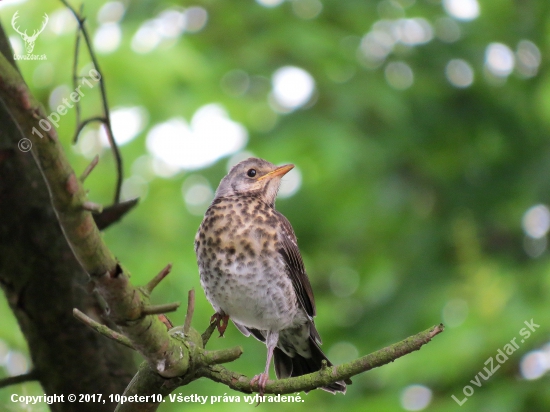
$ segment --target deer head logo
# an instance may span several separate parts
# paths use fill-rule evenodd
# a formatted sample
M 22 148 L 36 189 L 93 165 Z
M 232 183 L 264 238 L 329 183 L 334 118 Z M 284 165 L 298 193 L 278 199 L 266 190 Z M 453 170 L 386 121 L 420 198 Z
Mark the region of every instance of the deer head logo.
M 17 26 L 16 28 L 16 20 L 19 18 L 17 10 L 13 16 L 12 21 L 12 26 L 17 33 L 20 34 L 25 42 L 25 47 L 28 54 L 32 53 L 34 48 L 36 39 L 40 33 L 44 30 L 45 27 L 48 22 L 49 18 L 47 14 L 45 14 L 42 26 L 39 30 L 35 30 L 31 36 L 27 35 L 27 30 L 21 32 Z

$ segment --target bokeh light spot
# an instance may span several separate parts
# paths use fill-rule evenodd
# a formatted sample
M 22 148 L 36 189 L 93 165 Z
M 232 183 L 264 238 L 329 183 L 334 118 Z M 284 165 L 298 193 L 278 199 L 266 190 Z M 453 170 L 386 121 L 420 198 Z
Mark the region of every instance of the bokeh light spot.
M 245 71 L 238 69 L 229 72 L 224 75 L 221 81 L 221 87 L 223 91 L 229 95 L 237 97 L 245 94 L 248 90 L 250 86 L 250 77 Z
M 63 7 L 51 13 L 47 28 L 55 34 L 59 35 L 63 34 L 74 33 L 77 27 L 77 22 L 70 10 L 65 7 Z
M 130 107 L 126 108 L 116 108 L 112 110 L 110 117 L 114 138 L 118 145 L 123 145 L 133 140 L 146 126 L 148 119 L 148 111 L 143 107 Z M 100 135 L 102 143 L 105 147 L 110 147 L 110 144 L 107 138 L 107 134 L 103 125 L 100 129 Z
M 206 26 L 208 19 L 208 14 L 205 8 L 197 6 L 186 9 L 185 16 L 187 22 L 186 32 L 195 33 L 201 30 Z
M 474 73 L 473 69 L 469 63 L 464 60 L 460 59 L 452 59 L 447 65 L 445 71 L 446 76 L 449 82 L 454 86 L 460 88 L 464 88 L 469 87 L 473 83 L 474 79 Z
M 280 198 L 286 198 L 290 197 L 296 193 L 299 189 L 301 185 L 302 181 L 302 176 L 299 168 L 296 166 L 282 178 L 278 194 Z
M 532 77 L 536 75 L 538 71 L 539 67 L 541 63 L 541 53 L 538 47 L 532 42 L 528 40 L 521 40 L 518 44 L 516 53 L 517 69 L 520 74 L 524 77 Z
M 148 185 L 147 181 L 140 176 L 134 175 L 124 180 L 121 190 L 122 200 L 128 200 L 136 198 L 140 198 L 140 201 L 142 201 L 146 198 L 148 190 Z
M 101 25 L 95 33 L 93 41 L 95 50 L 100 53 L 107 54 L 111 53 L 117 50 L 120 45 L 122 37 L 122 32 L 119 23 L 106 23 Z
M 443 0 L 443 5 L 447 13 L 451 16 L 459 20 L 466 20 L 464 21 L 472 20 L 478 17 L 480 13 L 480 9 L 479 4 L 477 0 Z
M 284 0 L 256 0 L 257 3 L 265 7 L 271 8 L 274 7 L 278 6 L 284 2 Z
M 73 150 L 78 153 L 89 159 L 91 159 L 102 152 L 105 146 L 103 145 L 100 137 L 100 133 L 98 128 L 86 128 L 79 136 L 77 144 L 73 146 Z
M 522 226 L 525 234 L 531 237 L 536 239 L 544 237 L 548 232 L 550 228 L 550 212 L 547 206 L 540 204 L 532 207 L 527 210 L 524 215 L 522 221 Z
M 22 353 L 18 351 L 10 350 L 7 355 L 6 361 L 5 363 L 7 371 L 10 376 L 15 376 L 23 374 L 28 372 L 29 367 L 29 363 L 27 357 Z
M 293 110 L 303 106 L 310 100 L 315 89 L 315 82 L 312 76 L 306 71 L 300 68 L 291 66 L 286 66 L 277 70 L 272 77 L 272 95 L 276 103 L 284 109 Z
M 520 368 L 521 374 L 525 379 L 530 380 L 534 380 L 539 378 L 543 376 L 550 368 L 550 360 L 548 354 L 544 352 L 539 350 L 535 350 L 527 353 L 522 359 L 520 363 Z
M 404 44 L 412 46 L 427 43 L 433 39 L 433 30 L 431 24 L 426 20 L 422 18 L 413 18 L 411 19 L 401 19 L 396 22 L 396 29 L 400 41 Z
M 70 94 L 73 91 L 66 85 L 61 85 L 54 88 L 51 92 L 48 100 L 48 104 L 51 111 L 56 111 L 59 105 L 63 105 L 63 98 L 69 98 Z
M 535 238 L 528 236 L 524 236 L 523 246 L 525 251 L 528 256 L 532 258 L 537 258 L 541 256 L 545 251 L 547 247 L 547 237 Z
M 385 76 L 387 81 L 390 86 L 396 89 L 400 90 L 404 90 L 412 86 L 414 79 L 414 75 L 412 70 L 409 65 L 400 61 L 392 62 L 387 65 L 385 69 Z
M 432 398 L 432 391 L 427 387 L 423 385 L 419 385 L 415 384 L 407 387 L 403 390 L 401 397 L 401 404 L 404 409 L 408 411 L 417 411 L 425 409 L 430 403 Z
M 206 167 L 220 158 L 236 152 L 244 147 L 248 138 L 247 130 L 241 124 L 231 120 L 223 107 L 217 104 L 209 104 L 198 109 L 193 116 L 189 125 L 184 119 L 174 118 L 153 127 L 148 133 L 146 142 L 149 152 L 155 157 L 167 165 L 173 170 L 185 169 L 190 170 Z
M 145 54 L 150 52 L 157 48 L 160 43 L 163 37 L 155 30 L 154 25 L 150 20 L 141 25 L 137 31 L 132 38 L 131 45 L 132 50 L 137 53 L 141 54 Z
M 321 12 L 323 8 L 322 3 L 318 0 L 293 0 L 291 4 L 294 14 L 298 17 L 307 20 L 316 18 Z
M 214 192 L 211 187 L 209 181 L 204 177 L 200 175 L 191 175 L 182 183 L 182 193 L 184 201 L 189 212 L 194 215 L 199 216 L 203 215 L 214 196 Z
M 501 43 L 492 43 L 487 46 L 485 54 L 485 67 L 493 76 L 504 78 L 511 74 L 514 68 L 514 55 L 511 49 L 507 46 Z
M 442 17 L 437 19 L 435 23 L 435 32 L 437 37 L 442 41 L 447 43 L 451 43 L 455 42 L 459 40 L 461 36 L 461 31 L 458 23 L 454 20 L 448 17 Z
M 100 9 L 97 14 L 97 18 L 98 22 L 102 24 L 109 23 L 115 23 L 120 21 L 124 15 L 125 11 L 125 8 L 123 3 L 119 1 L 112 1 L 104 4 Z
M 177 8 L 170 8 L 161 12 L 153 22 L 153 26 L 158 33 L 165 39 L 173 39 L 179 37 L 187 27 L 187 20 L 186 15 L 183 11 L 183 9 Z

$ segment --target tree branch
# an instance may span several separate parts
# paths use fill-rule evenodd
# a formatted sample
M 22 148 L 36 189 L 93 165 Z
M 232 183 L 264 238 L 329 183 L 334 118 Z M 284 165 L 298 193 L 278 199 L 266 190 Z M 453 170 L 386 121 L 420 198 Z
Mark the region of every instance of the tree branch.
M 184 325 L 184 329 L 183 327 L 184 334 L 188 334 L 189 331 L 191 326 L 192 318 L 194 313 L 195 301 L 195 294 L 194 289 L 191 289 L 188 293 L 188 303 L 186 315 Z
M 297 377 L 268 381 L 264 393 L 271 394 L 286 394 L 315 389 L 329 384 L 339 380 L 346 380 L 358 374 L 386 364 L 414 351 L 418 350 L 435 336 L 444 331 L 444 325 L 440 324 L 387 347 L 355 360 L 341 365 L 327 367 L 317 372 Z M 246 393 L 258 392 L 258 384 L 251 385 L 248 377 L 231 371 L 222 366 L 217 365 L 201 369 L 200 375 L 226 385 L 232 389 Z
M 173 303 L 163 304 L 159 305 L 155 305 L 145 306 L 142 310 L 142 315 L 149 315 L 162 314 L 176 311 L 179 307 L 182 304 L 179 302 L 175 302 Z
M 32 381 L 38 380 L 38 376 L 37 371 L 33 370 L 29 372 L 21 375 L 11 377 L 0 379 L 0 389 L 6 387 L 17 384 Z
M 170 263 L 160 271 L 145 287 L 145 292 L 151 294 L 154 289 L 170 272 L 172 268 L 172 264 Z
M 189 352 L 181 350 L 181 343 L 172 338 L 167 332 L 166 327 L 156 316 L 142 316 L 142 308 L 149 305 L 149 297 L 140 289 L 130 284 L 128 271 L 122 267 L 105 244 L 90 212 L 81 207 L 88 201 L 86 192 L 70 165 L 53 128 L 43 139 L 32 135 L 33 122 L 46 117 L 44 109 L 29 91 L 20 75 L 3 55 L 0 55 L 0 95 L 4 100 L 18 128 L 18 133 L 10 137 L 16 141 L 27 137 L 32 143 L 31 153 L 47 184 L 58 221 L 74 255 L 84 270 L 89 274 L 94 285 L 109 307 L 111 320 L 118 326 L 120 332 L 130 340 L 133 346 L 161 376 L 170 377 L 181 375 L 188 368 Z
M 83 323 L 87 326 L 93 329 L 97 332 L 106 337 L 126 346 L 131 349 L 135 349 L 132 344 L 128 338 L 111 329 L 107 326 L 95 321 L 76 308 L 74 308 L 73 313 L 74 317 Z

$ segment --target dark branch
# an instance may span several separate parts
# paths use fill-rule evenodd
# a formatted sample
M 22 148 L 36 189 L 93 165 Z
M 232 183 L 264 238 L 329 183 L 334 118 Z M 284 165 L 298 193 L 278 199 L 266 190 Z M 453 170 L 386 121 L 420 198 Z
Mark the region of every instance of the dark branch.
M 139 203 L 139 198 L 135 198 L 105 207 L 101 213 L 93 215 L 94 220 L 99 230 L 103 230 L 119 220 Z
M 191 325 L 192 319 L 194 313 L 195 301 L 195 293 L 194 289 L 191 289 L 188 293 L 188 303 L 186 315 L 184 325 L 184 334 L 188 334 Z
M 26 382 L 38 380 L 38 376 L 37 372 L 33 370 L 25 374 L 20 375 L 6 378 L 0 379 L 0 389 L 5 387 Z
M 101 116 L 95 116 L 97 117 L 92 117 L 87 119 L 83 121 L 78 120 L 77 127 L 75 133 L 74 139 L 74 143 L 76 143 L 81 132 L 87 125 L 93 122 L 99 122 L 103 124 L 106 124 L 106 118 Z M 81 107 L 79 106 L 75 106 L 80 102 L 76 102 L 74 107 Z M 77 116 L 81 116 L 78 113 Z
M 107 137 L 110 143 L 115 160 L 117 171 L 117 180 L 115 194 L 113 203 L 115 204 L 119 203 L 121 190 L 123 179 L 123 173 L 122 158 L 118 147 L 114 139 L 110 118 L 110 110 L 107 100 L 105 82 L 91 43 L 90 37 L 85 26 L 85 19 L 71 6 L 70 6 L 66 0 L 60 0 L 73 14 L 78 23 L 77 36 L 77 44 L 75 48 L 75 52 L 78 52 L 78 46 L 80 34 L 83 36 L 91 59 L 95 69 L 99 74 L 100 79 L 99 80 L 100 91 L 103 109 L 103 122 L 105 125 Z M 77 56 L 75 56 L 74 69 L 77 69 Z M 73 75 L 73 82 L 76 77 L 76 72 Z M 79 126 L 77 130 L 81 130 L 83 129 Z
M 83 172 L 80 177 L 80 182 L 81 180 L 82 184 L 97 165 L 99 161 L 99 155 L 96 155 L 92 160 L 91 162 L 86 168 Z
M 145 287 L 146 291 L 150 294 L 154 289 L 170 272 L 172 267 L 172 263 L 170 263 L 160 271 Z
M 81 25 L 79 23 L 76 35 L 75 48 L 74 54 L 73 71 L 73 88 L 75 91 L 78 86 L 78 61 L 80 46 L 81 33 L 80 29 Z M 76 124 L 78 125 L 77 130 L 74 137 L 74 143 L 76 143 L 79 135 L 82 128 L 80 127 L 81 123 L 81 111 L 80 100 L 75 102 L 76 120 Z M 83 5 L 81 5 L 80 14 L 82 13 L 83 9 Z
M 73 311 L 73 316 L 80 321 L 102 335 L 124 345 L 134 350 L 134 348 L 130 340 L 123 335 L 96 321 L 86 315 L 78 309 L 74 308 Z
M 213 333 L 216 328 L 216 322 L 211 322 L 206 330 L 202 335 L 203 348 L 204 347 L 205 347 Z

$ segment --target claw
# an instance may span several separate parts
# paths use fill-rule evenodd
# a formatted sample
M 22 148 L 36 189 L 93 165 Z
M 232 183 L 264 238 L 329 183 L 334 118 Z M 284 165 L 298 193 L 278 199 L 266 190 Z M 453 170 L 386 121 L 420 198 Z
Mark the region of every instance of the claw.
M 266 373 L 262 373 L 257 375 L 256 375 L 251 379 L 250 384 L 253 385 L 257 383 L 258 385 L 259 391 L 259 395 L 263 397 L 265 390 L 265 388 L 269 379 L 269 375 Z
M 210 318 L 210 323 L 215 323 L 217 329 L 220 334 L 219 337 L 223 336 L 227 327 L 229 319 L 229 315 L 222 314 L 218 313 L 216 313 Z

